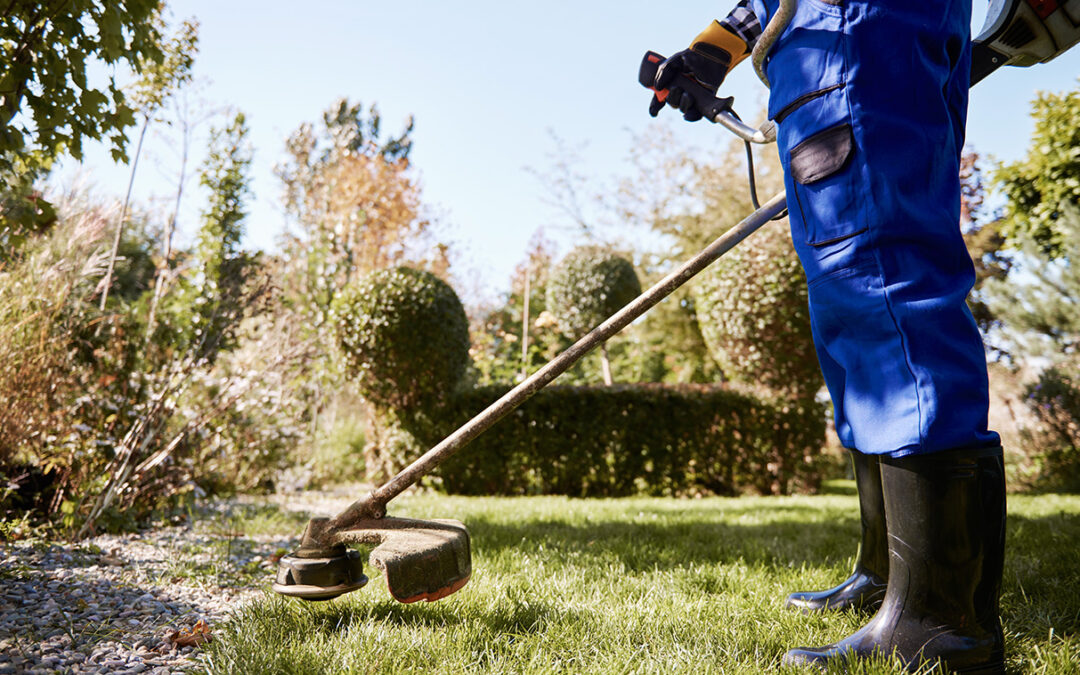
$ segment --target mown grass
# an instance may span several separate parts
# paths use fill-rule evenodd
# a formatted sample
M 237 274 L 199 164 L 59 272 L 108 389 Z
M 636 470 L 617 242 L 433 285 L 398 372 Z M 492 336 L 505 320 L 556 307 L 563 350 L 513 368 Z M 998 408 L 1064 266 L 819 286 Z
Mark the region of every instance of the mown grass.
M 329 603 L 307 604 L 270 595 L 240 611 L 230 622 L 216 627 L 200 666 L 208 673 L 375 673 L 424 672 L 731 673 L 783 672 L 779 660 L 790 646 L 827 644 L 856 630 L 868 617 L 849 614 L 802 615 L 783 608 L 783 598 L 790 590 L 828 587 L 845 577 L 852 563 L 858 527 L 854 490 L 842 484 L 842 494 L 808 497 L 681 500 L 663 499 L 574 500 L 562 498 L 460 498 L 423 496 L 400 500 L 393 513 L 415 517 L 456 517 L 467 523 L 473 536 L 474 578 L 463 591 L 435 604 L 399 605 L 392 600 L 378 577 L 362 590 Z M 1013 496 L 1010 501 L 1009 550 L 1002 601 L 1010 673 L 1080 673 L 1080 496 Z M 884 660 L 834 672 L 891 673 L 899 669 Z

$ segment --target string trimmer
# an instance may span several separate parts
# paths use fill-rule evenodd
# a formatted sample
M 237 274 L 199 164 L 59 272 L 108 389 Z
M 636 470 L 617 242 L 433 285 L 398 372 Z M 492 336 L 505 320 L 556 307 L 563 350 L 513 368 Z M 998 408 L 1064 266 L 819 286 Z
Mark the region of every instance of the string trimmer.
M 298 550 L 280 560 L 274 591 L 308 600 L 328 600 L 367 584 L 359 553 L 346 547 L 350 544 L 375 544 L 369 563 L 384 571 L 392 596 L 401 602 L 434 601 L 462 588 L 472 575 L 469 533 L 463 524 L 454 520 L 416 520 L 386 517 L 386 505 L 393 499 L 580 360 L 585 355 L 626 327 L 756 230 L 783 213 L 787 205 L 782 192 L 761 205 L 751 215 L 648 290 L 385 483 L 332 519 L 318 518 L 309 521 Z M 1080 36 L 1080 0 L 994 0 L 983 32 L 975 42 L 974 82 L 1001 65 L 1025 65 L 1048 61 L 1075 44 Z M 691 94 L 706 118 L 725 127 L 749 144 L 775 141 L 775 126 L 769 121 L 758 130 L 743 124 L 731 110 L 732 98 L 718 98 L 692 80 L 681 78 L 672 84 Z M 764 59 L 796 11 L 796 0 L 784 0 L 754 47 L 753 64 L 764 81 Z M 650 89 L 663 56 L 650 52 L 642 62 L 639 81 Z M 750 165 L 751 193 L 756 207 L 757 202 Z

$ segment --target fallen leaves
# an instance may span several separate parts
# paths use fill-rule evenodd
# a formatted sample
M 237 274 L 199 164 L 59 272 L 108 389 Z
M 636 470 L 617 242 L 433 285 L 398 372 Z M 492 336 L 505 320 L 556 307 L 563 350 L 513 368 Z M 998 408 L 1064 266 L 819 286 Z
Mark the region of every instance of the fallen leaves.
M 183 628 L 172 632 L 166 637 L 167 641 L 179 647 L 193 647 L 201 645 L 212 640 L 211 631 L 209 626 L 205 621 L 200 619 L 198 622 L 189 628 Z

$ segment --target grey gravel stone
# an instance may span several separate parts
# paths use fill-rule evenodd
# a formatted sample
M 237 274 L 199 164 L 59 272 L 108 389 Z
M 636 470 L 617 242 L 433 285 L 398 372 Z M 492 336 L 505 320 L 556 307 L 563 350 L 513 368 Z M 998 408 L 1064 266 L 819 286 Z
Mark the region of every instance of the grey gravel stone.
M 253 538 L 234 537 L 227 547 L 223 537 L 196 531 L 190 526 L 157 528 L 134 536 L 101 535 L 77 544 L 53 545 L 23 541 L 0 544 L 0 578 L 5 579 L 0 595 L 0 675 L 40 672 L 89 673 L 183 673 L 195 667 L 200 648 L 177 648 L 167 639 L 175 631 L 190 627 L 202 618 L 212 629 L 243 603 L 262 594 L 272 578 L 272 564 L 263 577 L 239 575 L 241 568 L 257 568 L 279 550 L 296 547 L 296 539 L 267 537 Z

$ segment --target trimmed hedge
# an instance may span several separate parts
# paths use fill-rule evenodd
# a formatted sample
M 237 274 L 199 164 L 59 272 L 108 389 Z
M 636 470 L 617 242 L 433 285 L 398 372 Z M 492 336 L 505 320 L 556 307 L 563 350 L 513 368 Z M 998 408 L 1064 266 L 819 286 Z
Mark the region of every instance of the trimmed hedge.
M 609 387 L 547 387 L 445 463 L 437 473 L 442 489 L 455 494 L 618 496 L 634 494 L 675 495 L 710 493 L 729 495 L 749 491 L 765 494 L 786 494 L 795 490 L 816 488 L 819 481 L 817 457 L 824 443 L 825 413 L 818 403 L 785 399 L 764 400 L 717 385 L 681 385 L 640 384 Z M 455 394 L 434 418 L 427 419 L 427 443 L 438 441 L 508 391 L 508 387 L 489 386 Z

